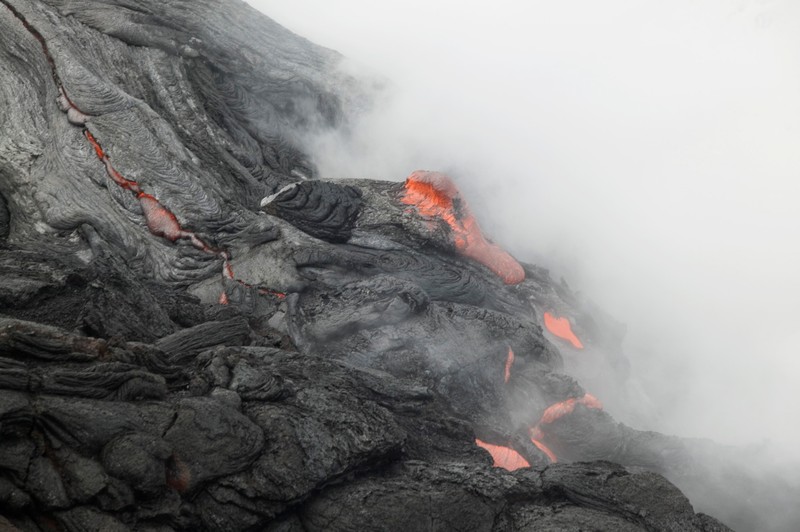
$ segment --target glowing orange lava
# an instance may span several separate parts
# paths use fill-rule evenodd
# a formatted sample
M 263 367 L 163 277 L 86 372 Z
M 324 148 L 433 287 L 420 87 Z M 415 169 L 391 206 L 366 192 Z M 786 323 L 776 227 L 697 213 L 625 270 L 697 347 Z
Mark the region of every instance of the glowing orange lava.
M 602 404 L 598 399 L 590 394 L 586 393 L 582 398 L 570 398 L 564 401 L 551 405 L 544 411 L 538 423 L 530 429 L 530 437 L 533 444 L 549 457 L 552 462 L 557 462 L 557 456 L 541 441 L 544 437 L 543 426 L 551 423 L 564 416 L 572 413 L 578 404 L 583 405 L 591 409 L 602 409 Z
M 223 270 L 223 276 L 229 279 L 234 279 L 234 273 L 231 265 L 226 254 L 224 257 Z
M 404 204 L 413 205 L 421 215 L 433 218 L 439 218 L 446 222 L 453 232 L 455 247 L 462 254 L 483 264 L 502 279 L 505 284 L 518 284 L 524 280 L 525 274 L 521 265 L 509 254 L 498 246 L 485 239 L 475 218 L 471 213 L 451 179 L 443 173 L 423 171 L 415 171 L 406 179 L 404 196 L 401 200 Z
M 569 342 L 574 347 L 577 349 L 583 349 L 584 346 L 571 329 L 571 325 L 568 319 L 564 317 L 557 318 L 548 312 L 544 312 L 544 324 L 548 331 L 554 335 Z
M 271 295 L 278 298 L 279 299 L 284 299 L 286 298 L 286 294 L 275 290 L 261 288 L 257 290 L 261 294 L 267 295 Z
M 590 394 L 586 393 L 582 398 L 571 398 L 556 404 L 552 405 L 545 410 L 539 422 L 539 425 L 552 423 L 565 415 L 572 413 L 577 405 L 581 404 L 589 408 L 596 409 L 602 409 L 602 405 L 599 400 Z
M 543 453 L 547 456 L 551 463 L 557 463 L 557 457 L 547 446 L 537 439 L 531 438 L 532 443 Z
M 152 234 L 174 242 L 180 239 L 187 239 L 196 248 L 204 252 L 217 255 L 223 259 L 222 277 L 235 281 L 244 286 L 252 289 L 252 286 L 240 280 L 235 279 L 233 269 L 230 263 L 230 256 L 227 251 L 215 249 L 204 241 L 193 232 L 184 230 L 174 213 L 168 209 L 153 195 L 143 192 L 137 182 L 126 178 L 115 169 L 101 145 L 88 129 L 84 129 L 84 135 L 93 148 L 98 158 L 105 166 L 108 176 L 119 186 L 134 193 L 141 206 L 146 225 Z M 282 299 L 286 297 L 284 293 L 268 289 L 259 289 L 258 292 L 263 295 L 269 295 Z M 65 91 L 61 88 L 62 107 L 72 105 Z M 229 304 L 229 296 L 223 291 L 219 299 L 219 303 L 225 305 Z
M 105 159 L 105 154 L 102 148 L 93 135 L 88 130 L 84 130 L 84 135 L 90 143 L 94 149 L 98 158 L 98 159 Z
M 511 375 L 511 368 L 514 362 L 514 354 L 513 350 L 509 347 L 508 353 L 505 365 L 504 380 L 505 383 L 508 383 Z
M 574 411 L 577 405 L 582 405 L 591 409 L 602 409 L 602 404 L 598 399 L 587 392 L 582 398 L 570 398 L 550 406 L 545 410 L 537 424 L 529 429 L 529 436 L 531 441 L 541 452 L 547 456 L 551 463 L 558 462 L 556 454 L 542 441 L 545 437 L 544 430 L 547 425 Z M 495 467 L 502 467 L 511 471 L 525 467 L 530 467 L 530 463 L 516 451 L 509 447 L 491 444 L 476 439 L 475 443 L 489 452 L 493 458 Z
M 108 156 L 102 146 L 88 129 L 86 124 L 93 117 L 77 106 L 69 96 L 59 75 L 46 41 L 40 32 L 36 30 L 18 10 L 6 0 L 0 0 L 23 25 L 30 34 L 38 40 L 50 68 L 53 81 L 58 91 L 57 103 L 61 111 L 66 113 L 68 121 L 73 125 L 82 127 L 83 134 L 94 150 L 97 157 L 104 165 L 109 178 L 122 188 L 131 191 L 138 199 L 144 215 L 146 224 L 151 233 L 173 242 L 179 239 L 188 239 L 195 248 L 207 253 L 217 255 L 223 259 L 223 277 L 234 279 L 234 274 L 229 262 L 230 256 L 227 251 L 215 249 L 202 240 L 197 234 L 183 229 L 176 216 L 155 197 L 144 192 L 137 182 L 126 178 L 114 168 Z M 262 289 L 259 293 L 273 295 L 281 299 L 286 295 L 272 290 Z M 228 304 L 228 295 L 223 291 L 218 302 Z M 236 280 L 241 284 L 250 287 L 245 282 Z
M 485 449 L 489 452 L 493 459 L 493 463 L 494 467 L 501 467 L 507 470 L 511 471 L 522 468 L 530 467 L 529 462 L 513 449 L 508 447 L 490 444 L 477 439 L 475 441 L 476 445 Z
M 160 236 L 173 242 L 186 235 L 176 217 L 172 212 L 168 210 L 152 195 L 141 192 L 137 196 L 145 216 L 146 224 L 153 235 Z

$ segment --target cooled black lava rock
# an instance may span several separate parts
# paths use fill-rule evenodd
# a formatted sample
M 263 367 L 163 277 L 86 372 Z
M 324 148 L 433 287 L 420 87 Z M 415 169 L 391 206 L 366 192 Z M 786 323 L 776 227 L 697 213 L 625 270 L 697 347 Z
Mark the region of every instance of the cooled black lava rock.
M 265 199 L 262 204 L 266 212 L 284 219 L 307 234 L 334 243 L 345 242 L 350 239 L 355 222 L 361 208 L 361 192 L 356 187 L 321 181 L 304 181 L 289 185 L 271 197 Z
M 169 365 L 169 354 L 143 344 L 103 341 L 28 322 L 8 319 L 0 323 L 0 415 L 3 436 L 0 449 L 6 519 L 21 529 L 46 529 L 51 518 L 69 530 L 119 528 L 236 529 L 257 528 L 280 520 L 300 530 L 384 529 L 407 524 L 408 512 L 413 512 L 412 528 L 511 530 L 551 523 L 621 526 L 625 529 L 724 530 L 712 520 L 694 513 L 684 496 L 660 476 L 611 464 L 555 465 L 513 474 L 489 467 L 489 459 L 472 444 L 472 428 L 452 413 L 440 395 L 373 370 L 358 369 L 329 359 L 260 346 L 220 347 L 203 350 L 187 368 Z M 18 387 L 12 377 L 22 372 L 37 383 Z
M 573 463 L 552 464 L 530 436 L 548 406 L 585 397 L 584 387 L 561 370 L 580 366 L 574 350 L 541 328 L 545 311 L 568 317 L 593 354 L 623 384 L 625 377 L 619 326 L 533 265 L 524 265 L 525 282 L 506 285 L 490 266 L 460 253 L 455 228 L 405 202 L 403 183 L 314 180 L 313 162 L 300 143 L 304 130 L 338 127 L 369 101 L 363 84 L 337 68 L 341 57 L 294 35 L 239 1 L 177 1 L 0 0 L 0 371 L 0 527 L 23 530 L 380 530 L 389 529 L 548 530 L 593 528 L 621 530 L 726 530 L 718 521 L 694 511 L 686 498 L 663 477 L 716 494 L 723 488 L 708 474 L 710 462 L 735 464 L 741 455 L 718 447 L 628 428 L 586 401 L 547 425 L 539 442 Z M 785 505 L 794 491 L 762 482 L 755 506 L 704 505 L 748 525 L 762 525 L 758 512 Z M 475 438 L 514 448 L 534 466 L 511 473 L 494 467 L 488 454 L 475 444 Z M 739 488 L 754 476 L 728 468 L 725 484 Z

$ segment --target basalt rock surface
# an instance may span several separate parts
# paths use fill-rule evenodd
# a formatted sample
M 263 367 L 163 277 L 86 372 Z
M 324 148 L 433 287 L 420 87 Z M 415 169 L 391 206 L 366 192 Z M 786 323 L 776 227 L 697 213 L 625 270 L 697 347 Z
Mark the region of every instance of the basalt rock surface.
M 0 389 L 0 528 L 12 530 L 509 530 L 728 530 L 719 521 L 695 511 L 687 498 L 663 476 L 702 495 L 722 494 L 703 503 L 732 523 L 761 528 L 761 514 L 794 502 L 792 487 L 770 484 L 747 504 L 736 502 L 743 487 L 757 489 L 752 476 L 736 467 L 741 451 L 639 430 L 617 423 L 573 376 L 587 357 L 605 377 L 589 384 L 621 389 L 627 375 L 619 325 L 536 266 L 519 263 L 484 236 L 452 181 L 438 173 L 416 172 L 408 181 L 319 180 L 300 140 L 305 130 L 340 127 L 369 100 L 360 82 L 337 69 L 340 57 L 289 32 L 238 1 L 0 0 Z M 529 467 L 506 472 L 475 441 L 501 446 Z M 571 342 L 547 321 L 560 324 L 582 343 Z M 706 473 L 723 470 L 722 481 Z

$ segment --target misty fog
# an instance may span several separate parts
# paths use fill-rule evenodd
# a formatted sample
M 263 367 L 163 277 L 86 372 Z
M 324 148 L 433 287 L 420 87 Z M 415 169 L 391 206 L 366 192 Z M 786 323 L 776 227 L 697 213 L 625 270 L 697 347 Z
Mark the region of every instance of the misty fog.
M 800 438 L 800 359 L 800 242 L 800 4 L 791 0 L 549 1 L 518 2 L 302 0 L 252 0 L 252 4 L 289 29 L 348 58 L 347 69 L 387 82 L 381 102 L 353 126 L 352 135 L 311 138 L 321 177 L 356 177 L 402 180 L 414 169 L 442 170 L 454 176 L 485 232 L 523 261 L 543 264 L 629 327 L 624 349 L 656 415 L 633 423 L 638 427 L 732 443 L 795 442 Z M 627 413 L 611 411 L 624 422 Z

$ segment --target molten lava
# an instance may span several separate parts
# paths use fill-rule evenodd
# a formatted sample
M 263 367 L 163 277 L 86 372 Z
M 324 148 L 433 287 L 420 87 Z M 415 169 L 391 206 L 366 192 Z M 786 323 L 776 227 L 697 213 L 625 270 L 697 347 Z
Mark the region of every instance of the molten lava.
M 84 129 L 84 135 L 93 148 L 98 158 L 105 166 L 108 176 L 118 185 L 122 188 L 131 191 L 140 203 L 147 227 L 152 234 L 173 242 L 182 239 L 187 239 L 196 248 L 206 253 L 218 255 L 223 261 L 222 274 L 224 278 L 233 280 L 246 287 L 253 288 L 248 284 L 235 278 L 233 269 L 230 263 L 230 254 L 226 251 L 213 248 L 194 233 L 183 228 L 174 213 L 168 209 L 153 195 L 143 192 L 137 182 L 126 178 L 115 169 L 101 145 L 88 129 Z M 268 289 L 259 289 L 258 292 L 263 295 L 269 295 L 282 299 L 287 296 L 283 293 Z M 62 108 L 73 105 L 62 88 L 59 102 Z M 219 299 L 219 304 L 225 305 L 229 304 L 229 296 L 223 291 Z
M 98 158 L 102 160 L 106 157 L 104 152 L 102 148 L 98 142 L 92 134 L 88 130 L 84 130 L 84 135 L 93 147 Z
M 521 265 L 509 254 L 498 246 L 485 239 L 475 218 L 471 213 L 451 179 L 444 174 L 436 172 L 415 171 L 406 179 L 404 196 L 401 200 L 404 204 L 413 205 L 421 215 L 432 218 L 438 218 L 446 222 L 452 231 L 456 248 L 459 253 L 481 263 L 501 278 L 505 284 L 518 284 L 524 280 L 525 274 Z
M 557 456 L 541 441 L 544 438 L 543 425 L 547 425 L 566 415 L 571 414 L 579 404 L 591 409 L 602 409 L 602 405 L 600 401 L 590 394 L 586 393 L 582 398 L 570 398 L 564 401 L 549 406 L 543 413 L 540 419 L 536 425 L 530 429 L 530 434 L 531 442 L 539 448 L 553 463 L 557 462 Z
M 284 299 L 286 298 L 286 294 L 275 290 L 261 288 L 257 290 L 260 294 L 273 296 L 279 299 Z
M 234 275 L 229 261 L 231 257 L 227 251 L 214 249 L 193 232 L 184 230 L 174 213 L 169 210 L 153 195 L 145 193 L 137 182 L 126 178 L 114 168 L 107 154 L 100 143 L 89 130 L 85 124 L 93 117 L 79 108 L 70 97 L 58 73 L 54 59 L 42 34 L 31 25 L 24 16 L 5 0 L 0 0 L 23 25 L 29 33 L 39 41 L 43 52 L 51 69 L 52 78 L 58 91 L 57 103 L 61 111 L 66 113 L 68 121 L 73 125 L 81 127 L 83 134 L 92 147 L 97 157 L 103 164 L 110 179 L 122 188 L 133 193 L 139 202 L 143 212 L 146 224 L 151 233 L 173 242 L 179 239 L 187 239 L 196 248 L 206 253 L 217 255 L 223 259 L 223 277 L 234 280 Z M 282 299 L 286 294 L 262 288 L 259 293 L 272 295 Z M 220 304 L 228 304 L 228 296 L 224 291 L 219 298 Z M 236 281 L 246 286 L 242 281 Z
M 554 464 L 558 461 L 556 454 L 542 441 L 545 437 L 544 430 L 546 426 L 563 417 L 572 413 L 579 404 L 591 409 L 603 409 L 600 401 L 590 394 L 586 393 L 582 398 L 570 398 L 550 406 L 545 410 L 537 424 L 529 429 L 530 441 Z M 493 458 L 495 467 L 502 467 L 511 471 L 531 465 L 516 451 L 509 447 L 490 444 L 476 438 L 475 443 L 489 452 Z M 509 350 L 509 360 L 513 361 L 513 351 Z M 506 365 L 507 373 L 510 366 Z
M 475 443 L 489 452 L 493 459 L 493 463 L 494 467 L 501 467 L 510 471 L 531 466 L 529 462 L 522 457 L 519 453 L 509 447 L 490 444 L 476 438 Z
M 511 368 L 514 362 L 514 354 L 513 349 L 509 348 L 507 357 L 505 365 L 504 380 L 505 383 L 508 383 L 511 375 Z
M 602 405 L 600 401 L 590 394 L 586 393 L 582 398 L 571 398 L 561 402 L 552 405 L 545 410 L 539 422 L 539 425 L 552 423 L 565 415 L 572 413 L 577 405 L 580 404 L 593 409 L 602 409 Z
M 555 463 L 558 461 L 556 455 L 544 444 L 540 440 L 530 437 L 532 442 L 541 452 L 547 456 L 551 463 Z
M 175 215 L 167 209 L 152 195 L 140 192 L 137 197 L 142 208 L 148 228 L 152 234 L 162 237 L 173 242 L 187 235 L 182 229 Z
M 583 344 L 572 331 L 570 321 L 564 317 L 557 318 L 548 312 L 544 312 L 544 323 L 547 330 L 555 336 L 568 341 L 571 345 L 577 349 L 583 349 Z

